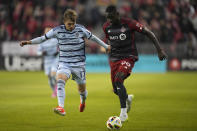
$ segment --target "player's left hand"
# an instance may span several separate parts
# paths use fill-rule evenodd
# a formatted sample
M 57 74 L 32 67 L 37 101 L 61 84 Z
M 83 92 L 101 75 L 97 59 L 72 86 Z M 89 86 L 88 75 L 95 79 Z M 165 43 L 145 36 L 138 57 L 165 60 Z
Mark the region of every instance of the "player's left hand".
M 107 53 L 110 53 L 111 51 L 111 46 L 109 44 L 108 47 L 106 50 Z
M 167 59 L 167 55 L 164 50 L 160 50 L 158 53 L 159 60 L 161 61 Z

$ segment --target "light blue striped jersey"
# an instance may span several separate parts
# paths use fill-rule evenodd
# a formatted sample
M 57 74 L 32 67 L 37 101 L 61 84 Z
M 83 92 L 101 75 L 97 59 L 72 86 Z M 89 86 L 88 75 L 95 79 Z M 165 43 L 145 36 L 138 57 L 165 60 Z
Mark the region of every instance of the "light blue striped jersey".
M 65 25 L 61 25 L 54 28 L 45 34 L 46 39 L 47 38 L 51 38 L 54 37 L 58 39 L 59 49 L 59 62 L 62 62 L 70 66 L 78 66 L 85 65 L 85 42 L 84 38 L 85 38 L 89 39 L 92 35 L 93 34 L 84 27 L 84 26 L 77 24 L 76 24 L 74 29 L 71 31 L 66 30 Z
M 50 39 L 49 39 L 41 43 L 38 48 L 38 53 L 46 52 L 46 55 L 44 57 L 44 64 L 52 64 L 50 63 L 54 61 L 54 58 L 55 60 L 57 56 L 54 56 L 57 54 L 58 50 L 58 40 L 56 38 L 52 38 Z

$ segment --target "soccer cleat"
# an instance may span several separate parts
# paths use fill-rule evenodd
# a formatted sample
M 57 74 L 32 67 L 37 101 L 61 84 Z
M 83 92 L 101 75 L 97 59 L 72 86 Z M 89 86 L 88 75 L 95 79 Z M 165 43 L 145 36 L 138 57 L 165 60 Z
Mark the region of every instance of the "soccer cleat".
M 119 117 L 120 117 L 121 122 L 124 122 L 128 120 L 128 116 L 127 113 L 123 113 L 125 114 L 121 113 Z
M 132 103 L 134 96 L 135 95 L 130 94 L 132 95 L 128 95 L 128 97 L 126 101 L 127 113 L 130 111 Z
M 57 106 L 59 107 L 54 108 L 54 111 L 55 113 L 60 115 L 63 116 L 67 113 L 65 112 L 63 107 Z
M 85 109 L 85 101 L 82 105 L 81 102 L 79 108 L 80 112 L 83 112 Z

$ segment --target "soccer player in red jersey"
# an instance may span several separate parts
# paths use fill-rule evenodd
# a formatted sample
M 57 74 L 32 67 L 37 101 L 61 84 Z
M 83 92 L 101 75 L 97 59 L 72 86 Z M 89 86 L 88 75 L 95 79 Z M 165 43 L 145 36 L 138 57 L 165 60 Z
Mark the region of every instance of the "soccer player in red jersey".
M 130 110 L 131 105 L 133 97 L 133 95 L 128 95 L 125 87 L 123 83 L 126 78 L 130 75 L 131 71 L 134 66 L 135 63 L 138 59 L 138 53 L 136 47 L 136 45 L 134 41 L 135 35 L 134 36 L 135 31 L 147 36 L 153 43 L 158 53 L 158 56 L 160 60 L 164 60 L 168 57 L 164 51 L 161 47 L 158 40 L 152 31 L 151 31 L 137 21 L 127 18 L 121 18 L 115 6 L 113 5 L 109 5 L 106 9 L 106 16 L 107 20 L 104 24 L 103 26 L 103 30 L 105 33 L 106 38 L 111 46 L 111 51 L 109 54 L 109 62 L 111 70 L 111 79 L 113 87 L 114 93 L 119 96 L 120 103 L 121 107 L 120 118 L 122 122 L 126 121 L 128 119 L 128 115 L 127 114 Z

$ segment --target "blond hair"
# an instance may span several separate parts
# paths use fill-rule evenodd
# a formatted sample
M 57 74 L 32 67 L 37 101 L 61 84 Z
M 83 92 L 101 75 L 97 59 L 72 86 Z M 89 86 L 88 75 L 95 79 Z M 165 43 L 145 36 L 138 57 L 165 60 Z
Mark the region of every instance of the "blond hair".
M 64 12 L 63 21 L 70 20 L 74 22 L 76 22 L 77 16 L 77 15 L 76 11 L 75 11 L 71 9 L 68 9 Z

